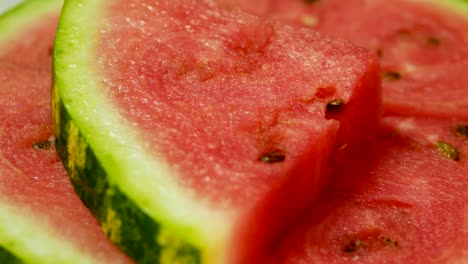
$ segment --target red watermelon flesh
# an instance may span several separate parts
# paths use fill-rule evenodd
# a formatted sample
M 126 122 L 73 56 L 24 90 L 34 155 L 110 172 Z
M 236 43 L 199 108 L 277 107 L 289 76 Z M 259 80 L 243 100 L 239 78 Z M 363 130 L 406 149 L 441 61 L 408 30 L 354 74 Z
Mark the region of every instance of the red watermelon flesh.
M 129 1 L 114 1 L 109 6 L 109 18 L 99 27 L 102 33 L 96 66 L 101 74 L 101 82 L 109 95 L 118 105 L 121 112 L 138 130 L 155 157 L 164 157 L 173 170 L 178 172 L 180 185 L 196 191 L 198 199 L 209 201 L 210 207 L 228 209 L 234 212 L 240 227 L 236 232 L 241 239 L 250 241 L 244 245 L 235 244 L 236 248 L 249 247 L 274 234 L 273 230 L 281 230 L 301 212 L 310 199 L 314 198 L 326 172 L 325 165 L 333 148 L 350 149 L 374 130 L 379 118 L 379 79 L 376 59 L 366 51 L 348 43 L 331 39 L 305 29 L 297 30 L 239 12 L 212 6 L 212 1 L 159 1 L 155 4 L 148 1 L 133 0 Z M 272 162 L 261 160 L 272 153 L 279 153 L 283 158 Z M 327 112 L 327 104 L 335 101 L 338 105 L 332 106 Z M 125 43 L 119 40 L 125 35 Z
M 0 61 L 7 61 L 10 63 L 15 63 L 23 65 L 23 67 L 33 67 L 42 69 L 46 67 L 50 68 L 52 64 L 52 57 L 51 59 L 54 36 L 58 21 L 58 17 L 53 15 L 45 16 L 40 23 L 35 24 L 37 25 L 32 25 L 31 32 L 38 32 L 35 34 L 25 34 L 0 44 Z
M 245 191 L 248 186 L 242 186 L 242 192 L 249 194 L 235 197 L 236 189 L 216 188 L 228 184 L 237 185 L 232 178 L 219 174 L 253 172 L 258 183 L 255 189 L 276 181 L 270 174 L 279 172 L 281 167 L 289 167 L 289 162 L 272 165 L 257 162 L 260 154 L 269 148 L 282 148 L 289 156 L 309 152 L 312 145 L 306 143 L 322 141 L 321 145 L 333 145 L 335 131 L 340 120 L 343 139 L 337 143 L 339 147 L 357 137 L 357 132 L 367 134 L 376 126 L 379 113 L 379 87 L 376 75 L 377 66 L 373 57 L 365 51 L 345 42 L 337 41 L 306 30 L 295 31 L 270 21 L 263 21 L 245 14 L 226 11 L 214 11 L 205 0 L 196 5 L 179 2 L 175 4 L 163 1 L 151 9 L 144 0 L 114 2 L 109 20 L 104 26 L 97 67 L 103 72 L 101 79 L 109 95 L 122 107 L 122 112 L 142 130 L 147 144 L 153 146 L 155 153 L 164 153 L 171 164 L 183 167 L 179 171 L 191 171 L 183 176 L 186 185 L 195 185 L 197 190 L 215 192 L 207 195 L 216 202 L 226 195 L 236 203 L 242 203 L 253 191 Z M 325 117 L 328 103 L 338 98 L 343 104 L 343 112 Z M 352 122 L 363 129 L 353 132 L 345 117 L 354 118 Z M 215 160 L 224 170 L 211 171 L 209 160 Z M 130 41 L 116 45 L 120 38 L 115 35 L 125 35 Z M 208 184 L 203 174 L 211 175 L 213 179 Z M 138 22 L 145 28 L 139 28 L 133 25 Z M 152 19 L 157 14 L 161 19 Z M 197 152 L 204 155 L 190 155 Z M 202 172 L 203 167 L 210 171 Z M 285 160 L 293 162 L 292 157 Z
M 384 119 L 385 127 L 377 139 L 369 142 L 369 149 L 360 151 L 338 166 L 335 172 L 335 181 L 326 194 L 311 208 L 315 208 L 285 241 L 272 263 L 416 263 L 465 263 L 468 259 L 466 244 L 466 237 L 468 233 L 466 204 L 468 200 L 466 193 L 468 181 L 468 141 L 461 128 L 467 126 L 466 122 L 426 119 L 392 117 Z M 441 142 L 445 142 L 458 151 L 458 159 L 448 158 L 444 152 L 436 146 Z
M 431 6 L 423 1 L 402 0 L 392 1 L 378 0 L 374 1 L 362 0 L 329 0 L 307 1 L 297 0 L 291 1 L 269 0 L 257 2 L 253 5 L 246 1 L 226 1 L 257 14 L 278 19 L 300 27 L 310 27 L 321 32 L 343 38 L 376 52 L 381 58 L 383 82 L 383 97 L 385 114 L 394 114 L 422 116 L 468 118 L 468 111 L 459 111 L 468 107 L 467 87 L 468 81 L 465 73 L 468 63 L 468 19 L 455 12 L 435 4 Z
M 50 107 L 51 63 L 49 50 L 53 42 L 53 33 L 56 27 L 57 20 L 55 15 L 53 19 L 47 19 L 21 34 L 10 49 L 3 49 L 0 65 L 0 130 L 0 184 L 2 204 L 13 206 L 18 214 L 29 219 L 34 219 L 36 228 L 44 230 L 45 234 L 59 239 L 81 254 L 99 263 L 107 263 L 111 259 L 113 263 L 132 263 L 129 259 L 107 240 L 96 221 L 77 196 L 55 150 Z M 17 244 L 23 239 L 28 240 L 27 236 L 17 238 Z M 24 255 L 31 255 L 26 251 Z

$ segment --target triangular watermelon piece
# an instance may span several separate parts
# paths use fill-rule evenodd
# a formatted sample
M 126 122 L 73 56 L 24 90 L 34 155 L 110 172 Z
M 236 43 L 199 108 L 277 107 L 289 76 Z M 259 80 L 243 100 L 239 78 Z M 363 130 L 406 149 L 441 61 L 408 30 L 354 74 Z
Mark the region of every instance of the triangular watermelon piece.
M 269 20 L 263 20 L 239 11 L 221 8 L 213 1 L 86 0 L 66 2 L 56 40 L 54 62 L 55 68 L 54 113 L 58 149 L 77 190 L 102 224 L 109 237 L 138 261 L 175 263 L 179 261 L 210 263 L 257 263 L 256 255 L 267 247 L 299 217 L 327 180 L 328 162 L 333 151 L 344 153 L 358 146 L 359 142 L 375 130 L 379 116 L 379 74 L 375 56 L 349 43 L 330 38 L 306 29 L 296 30 Z
M 467 219 L 468 152 L 467 123 L 462 121 L 392 117 L 388 117 L 384 119 L 385 128 L 377 139 L 369 142 L 369 148 L 357 153 L 337 167 L 335 174 L 335 182 L 321 199 L 299 227 L 287 238 L 281 248 L 270 263 L 408 263 L 465 263 L 468 258 L 466 253 Z
M 27 1 L 0 17 L 0 199 L 0 263 L 110 263 L 133 263 L 129 259 L 107 240 L 96 221 L 77 196 L 55 150 L 50 107 L 51 72 L 51 55 L 50 50 L 62 2 L 57 0 L 46 0 L 42 1 Z
M 468 2 L 461 0 L 397 0 L 393 1 L 379 0 L 324 0 L 308 1 L 296 0 L 292 1 L 274 0 L 252 1 L 222 0 L 227 3 L 266 17 L 274 18 L 298 27 L 307 27 L 328 34 L 349 40 L 378 54 L 382 67 L 384 112 L 388 115 L 392 114 L 413 116 L 468 119 L 468 96 L 468 79 L 465 73 L 468 67 Z

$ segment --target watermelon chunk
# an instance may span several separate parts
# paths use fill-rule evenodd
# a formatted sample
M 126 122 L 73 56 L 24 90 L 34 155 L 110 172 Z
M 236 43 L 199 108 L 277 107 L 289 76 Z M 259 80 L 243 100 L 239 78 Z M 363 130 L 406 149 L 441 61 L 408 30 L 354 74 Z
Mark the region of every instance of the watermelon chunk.
M 344 153 L 358 146 L 360 141 L 376 129 L 379 117 L 380 89 L 377 59 L 368 52 L 349 43 L 332 39 L 305 29 L 297 30 L 235 10 L 220 8 L 214 1 L 103 1 L 66 1 L 57 36 L 54 51 L 55 78 L 54 101 L 54 118 L 59 152 L 79 194 L 102 224 L 107 235 L 138 262 L 185 263 L 257 263 L 256 255 L 264 250 L 299 217 L 327 180 L 328 162 L 333 151 Z
M 299 27 L 309 27 L 324 33 L 343 38 L 376 52 L 380 57 L 382 67 L 384 112 L 388 115 L 400 115 L 468 119 L 468 111 L 460 110 L 468 107 L 467 89 L 468 85 L 468 77 L 464 73 L 468 67 L 468 5 L 466 1 L 452 0 L 445 1 L 435 0 L 403 0 L 391 1 L 379 0 L 369 1 L 365 0 L 289 1 L 276 0 L 252 1 L 237 1 L 224 0 L 230 4 L 239 6 L 254 13 L 275 18 Z
M 285 241 L 275 258 L 271 263 L 451 263 L 464 263 L 468 260 L 466 240 L 468 230 L 467 221 L 468 212 L 466 206 L 468 199 L 466 195 L 468 175 L 468 142 L 466 132 L 468 123 L 454 120 L 445 120 L 393 117 L 386 117 L 383 122 L 385 127 L 377 140 L 369 142 L 369 149 L 356 154 L 338 166 L 335 177 L 336 181 L 324 197 L 311 208 L 315 208 Z
M 27 1 L 0 17 L 0 111 L 0 263 L 109 263 L 109 258 L 114 263 L 131 263 L 133 262 L 106 239 L 98 224 L 76 194 L 55 150 L 50 107 L 51 69 L 51 60 L 49 51 L 63 1 Z M 31 55 L 27 56 L 28 50 Z

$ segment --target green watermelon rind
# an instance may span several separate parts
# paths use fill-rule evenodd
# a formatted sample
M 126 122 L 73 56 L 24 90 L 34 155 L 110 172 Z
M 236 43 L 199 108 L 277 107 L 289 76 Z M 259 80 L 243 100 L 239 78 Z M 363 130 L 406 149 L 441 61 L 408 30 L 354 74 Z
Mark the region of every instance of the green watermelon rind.
M 62 263 L 79 264 L 87 264 L 96 263 L 96 260 L 83 254 L 79 249 L 73 248 L 65 238 L 58 238 L 54 232 L 52 227 L 48 227 L 48 223 L 43 219 L 38 219 L 33 209 L 23 208 L 18 209 L 16 205 L 1 199 L 0 204 L 0 247 L 3 248 L 5 254 L 1 255 L 0 257 L 5 257 L 9 259 L 16 258 L 25 263 L 43 263 L 58 264 Z M 10 263 L 5 259 L 0 259 L 0 263 Z
M 86 143 L 68 114 L 60 98 L 56 96 L 58 91 L 55 85 L 53 92 L 53 107 L 56 118 L 60 119 L 56 130 L 61 130 L 57 133 L 56 144 L 59 153 L 78 194 L 100 223 L 104 232 L 115 244 L 139 263 L 177 263 L 201 263 L 201 253 L 199 249 L 173 236 L 161 226 L 159 222 L 153 220 L 127 197 L 115 186 L 110 186 L 106 173 L 98 161 L 92 150 Z M 78 148 L 70 147 L 70 145 L 80 146 Z
M 192 191 L 182 188 L 175 183 L 167 164 L 161 160 L 155 160 L 148 150 L 146 150 L 140 136 L 119 114 L 116 106 L 105 97 L 92 64 L 97 44 L 98 34 L 95 22 L 101 16 L 105 15 L 105 1 L 83 0 L 79 1 L 66 1 L 59 24 L 54 47 L 54 65 L 55 83 L 53 95 L 53 104 L 54 124 L 58 150 L 75 187 L 83 200 L 91 209 L 111 239 L 133 258 L 137 259 L 143 257 L 139 251 L 130 249 L 136 236 L 149 243 L 142 246 L 161 252 L 158 263 L 170 263 L 171 261 L 162 262 L 181 248 L 193 252 L 192 256 L 205 264 L 221 257 L 217 255 L 220 248 L 226 247 L 221 242 L 226 240 L 230 213 L 222 210 L 212 211 L 209 206 L 195 201 Z M 145 221 L 150 221 L 152 230 L 159 230 L 156 234 L 146 231 L 143 225 L 133 223 L 134 216 L 126 213 L 123 207 L 131 210 Z M 111 202 L 115 194 L 119 197 L 119 202 Z M 86 122 L 92 116 L 94 121 Z
M 9 40 L 14 39 L 16 35 L 21 33 L 25 29 L 33 23 L 39 17 L 49 14 L 53 15 L 55 13 L 60 9 L 63 3 L 63 0 L 28 0 L 22 2 L 14 7 L 8 10 L 4 13 L 0 14 L 0 51 L 3 43 L 7 44 Z

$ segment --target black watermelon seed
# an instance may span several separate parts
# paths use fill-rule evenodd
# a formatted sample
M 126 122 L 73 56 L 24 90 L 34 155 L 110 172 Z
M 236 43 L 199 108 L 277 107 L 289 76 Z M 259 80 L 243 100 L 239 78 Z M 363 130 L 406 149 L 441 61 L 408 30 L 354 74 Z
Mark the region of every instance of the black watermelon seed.
M 400 73 L 394 71 L 390 71 L 385 73 L 384 72 L 383 79 L 385 80 L 392 81 L 401 79 L 402 77 Z
M 343 111 L 345 104 L 344 102 L 339 99 L 335 99 L 327 103 L 326 110 L 327 117 L 329 115 L 334 115 L 339 113 Z
M 281 150 L 275 149 L 268 151 L 260 155 L 259 160 L 260 161 L 266 163 L 273 163 L 280 162 L 284 161 L 286 157 L 284 153 Z
M 51 142 L 48 140 L 43 140 L 45 141 L 41 141 L 35 142 L 32 146 L 33 148 L 37 150 L 45 150 L 50 148 L 51 146 Z
M 460 125 L 456 127 L 456 132 L 462 136 L 466 138 L 468 138 L 468 125 Z
M 362 242 L 358 239 L 354 239 L 356 240 L 352 240 L 344 246 L 343 251 L 346 253 L 352 253 L 358 251 L 360 249 Z

